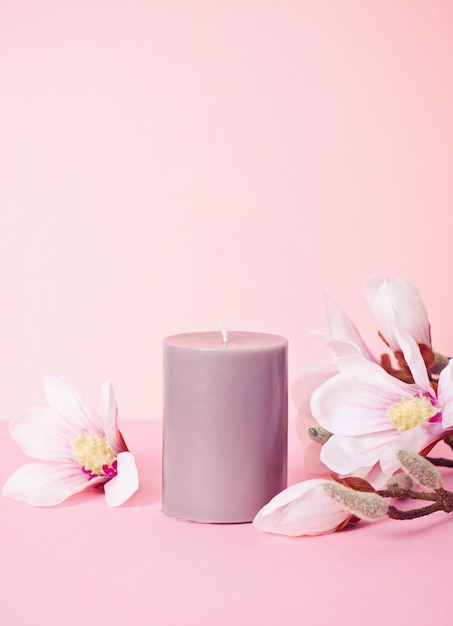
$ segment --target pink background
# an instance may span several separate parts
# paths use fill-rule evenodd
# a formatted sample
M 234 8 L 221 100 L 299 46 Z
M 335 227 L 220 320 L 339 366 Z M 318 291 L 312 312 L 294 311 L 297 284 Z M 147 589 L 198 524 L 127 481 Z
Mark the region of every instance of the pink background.
M 42 374 L 46 369 L 69 377 L 95 402 L 103 379 L 112 378 L 123 418 L 161 418 L 161 340 L 167 333 L 214 329 L 220 317 L 229 329 L 266 331 L 285 335 L 290 341 L 290 380 L 294 379 L 300 366 L 325 359 L 327 352 L 308 332 L 325 328 L 322 291 L 326 291 L 353 316 L 368 339 L 375 331 L 362 296 L 362 283 L 371 273 L 406 277 L 418 285 L 429 309 L 436 347 L 453 352 L 451 268 L 453 205 L 453 4 L 447 0 L 271 0 L 175 0 L 0 0 L 0 350 L 0 419 L 9 420 L 30 405 L 42 403 Z

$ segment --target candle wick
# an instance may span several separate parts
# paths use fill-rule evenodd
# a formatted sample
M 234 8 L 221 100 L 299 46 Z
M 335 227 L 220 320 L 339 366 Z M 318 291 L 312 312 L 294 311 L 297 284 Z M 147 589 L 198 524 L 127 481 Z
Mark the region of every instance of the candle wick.
M 228 333 L 222 321 L 220 319 L 218 322 L 218 325 L 222 334 L 224 344 L 227 345 L 228 341 Z

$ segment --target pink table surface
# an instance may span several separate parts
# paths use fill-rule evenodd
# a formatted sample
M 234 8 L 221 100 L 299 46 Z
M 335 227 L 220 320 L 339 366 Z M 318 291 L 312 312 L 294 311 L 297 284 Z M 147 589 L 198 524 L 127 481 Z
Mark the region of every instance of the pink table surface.
M 353 625 L 397 624 L 399 620 L 416 625 L 441 621 L 447 624 L 452 586 L 450 560 L 453 556 L 453 517 L 442 513 L 412 522 L 385 521 L 373 524 L 360 523 L 354 529 L 319 537 L 288 538 L 259 532 L 250 524 L 228 525 L 205 525 L 178 521 L 161 513 L 161 423 L 123 420 L 122 431 L 137 460 L 141 477 L 140 490 L 123 508 L 109 508 L 101 494 L 94 491 L 80 495 L 53 509 L 35 508 L 0 496 L 1 541 L 0 548 L 0 578 L 2 622 L 10 626 L 47 625 L 158 625 L 197 624 L 209 626 L 274 625 Z M 6 424 L 0 423 L 1 458 L 0 471 L 1 484 L 25 458 L 9 437 Z M 299 445 L 291 424 L 289 482 L 296 482 L 304 478 Z

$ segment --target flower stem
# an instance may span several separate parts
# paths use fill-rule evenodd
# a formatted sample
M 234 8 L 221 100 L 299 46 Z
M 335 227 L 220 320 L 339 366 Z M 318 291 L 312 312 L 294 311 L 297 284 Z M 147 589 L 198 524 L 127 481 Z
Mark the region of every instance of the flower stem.
M 388 506 L 387 514 L 390 518 L 400 520 L 407 520 L 425 516 L 438 511 L 443 511 L 447 513 L 453 512 L 453 493 L 448 491 L 441 487 L 441 488 L 432 493 L 399 490 L 397 489 L 378 492 L 382 497 L 391 497 L 397 495 L 402 495 L 408 498 L 433 501 L 433 503 L 424 507 L 417 509 L 413 509 L 405 511 L 400 510 L 393 506 Z
M 434 465 L 437 466 L 453 467 L 453 460 L 441 458 L 429 457 L 424 457 L 429 461 Z
M 423 500 L 436 501 L 440 500 L 438 494 L 434 493 L 423 492 L 408 490 L 404 490 L 396 488 L 389 490 L 378 490 L 377 492 L 380 496 L 384 497 L 393 498 L 405 498 Z
M 446 509 L 442 501 L 438 501 L 428 506 L 417 509 L 413 509 L 405 511 L 400 510 L 393 506 L 389 506 L 388 509 L 387 514 L 390 518 L 398 520 L 407 520 L 414 519 L 431 514 L 432 513 L 443 510 L 450 513 L 451 509 Z

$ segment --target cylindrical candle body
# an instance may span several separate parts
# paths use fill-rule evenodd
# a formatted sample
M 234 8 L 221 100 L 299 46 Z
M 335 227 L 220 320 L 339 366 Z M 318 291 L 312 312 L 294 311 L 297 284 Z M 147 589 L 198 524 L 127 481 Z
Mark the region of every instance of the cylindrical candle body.
M 227 523 L 251 521 L 263 505 L 287 486 L 287 340 L 279 336 L 260 333 L 229 332 L 226 344 L 220 332 L 178 334 L 164 339 L 164 427 L 163 450 L 163 511 L 172 516 L 193 521 Z

